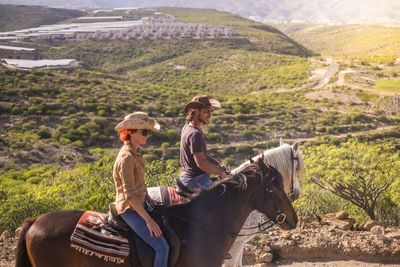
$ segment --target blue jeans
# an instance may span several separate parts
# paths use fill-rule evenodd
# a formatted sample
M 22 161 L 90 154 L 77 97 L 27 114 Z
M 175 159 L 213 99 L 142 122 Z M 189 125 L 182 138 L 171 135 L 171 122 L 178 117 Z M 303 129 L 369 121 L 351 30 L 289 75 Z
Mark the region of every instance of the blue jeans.
M 185 186 L 189 189 L 192 190 L 200 187 L 207 188 L 211 187 L 214 182 L 210 179 L 211 175 L 207 173 L 204 174 L 189 178 L 183 178 L 181 177 L 180 179 Z
M 164 237 L 159 238 L 155 237 L 151 237 L 149 229 L 147 227 L 146 223 L 142 217 L 135 211 L 131 209 L 127 209 L 124 213 L 120 215 L 123 219 L 136 234 L 155 250 L 155 258 L 153 264 L 154 267 L 166 267 L 168 263 L 169 246 Z

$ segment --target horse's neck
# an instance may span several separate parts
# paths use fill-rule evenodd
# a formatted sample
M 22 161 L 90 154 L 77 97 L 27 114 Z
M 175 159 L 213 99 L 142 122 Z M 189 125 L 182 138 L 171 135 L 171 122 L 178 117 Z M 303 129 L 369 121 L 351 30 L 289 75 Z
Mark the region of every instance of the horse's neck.
M 217 229 L 222 229 L 226 232 L 239 232 L 241 228 L 252 209 L 250 205 L 250 194 L 246 194 L 244 191 L 238 192 L 228 191 L 220 194 L 215 192 L 206 192 L 193 200 L 185 204 L 170 207 L 170 211 L 188 219 L 188 220 Z

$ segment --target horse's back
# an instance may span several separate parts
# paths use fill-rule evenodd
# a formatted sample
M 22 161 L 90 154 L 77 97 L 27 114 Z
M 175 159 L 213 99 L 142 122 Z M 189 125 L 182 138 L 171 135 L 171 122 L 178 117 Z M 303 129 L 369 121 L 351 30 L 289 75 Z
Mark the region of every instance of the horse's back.
M 84 211 L 72 210 L 70 211 L 52 211 L 39 217 L 26 233 L 26 245 L 29 256 L 34 266 L 79 266 L 70 262 L 67 255 L 74 253 L 74 249 L 70 245 L 70 237 L 80 217 Z
M 130 266 L 129 259 L 123 264 L 119 264 L 111 262 L 107 262 L 97 257 L 86 255 L 71 247 L 70 239 L 75 227 L 84 211 L 80 210 L 65 210 L 63 211 L 52 211 L 43 215 L 37 219 L 26 233 L 26 245 L 31 262 L 33 266 L 48 267 L 52 266 L 63 267 L 75 267 L 94 266 L 98 267 L 105 266 L 120 266 L 118 267 Z

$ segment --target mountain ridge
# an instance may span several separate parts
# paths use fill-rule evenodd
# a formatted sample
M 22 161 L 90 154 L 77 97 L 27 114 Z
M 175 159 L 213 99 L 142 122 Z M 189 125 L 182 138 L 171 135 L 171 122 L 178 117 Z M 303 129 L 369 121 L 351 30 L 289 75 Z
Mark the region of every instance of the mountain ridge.
M 332 0 L 328 1 L 318 0 L 312 0 L 308 1 L 300 0 L 282 0 L 278 3 L 273 0 L 228 0 L 212 1 L 206 0 L 201 2 L 192 0 L 153 0 L 150 5 L 148 0 L 115 0 L 111 5 L 109 1 L 103 0 L 70 0 L 66 4 L 64 0 L 0 0 L 0 3 L 32 5 L 40 5 L 63 8 L 89 8 L 136 7 L 155 7 L 160 6 L 179 7 L 210 8 L 241 15 L 241 16 L 264 22 L 307 22 L 333 24 L 374 23 L 395 23 L 400 22 L 400 2 L 396 2 L 391 0 L 355 0 L 350 2 L 343 0 Z

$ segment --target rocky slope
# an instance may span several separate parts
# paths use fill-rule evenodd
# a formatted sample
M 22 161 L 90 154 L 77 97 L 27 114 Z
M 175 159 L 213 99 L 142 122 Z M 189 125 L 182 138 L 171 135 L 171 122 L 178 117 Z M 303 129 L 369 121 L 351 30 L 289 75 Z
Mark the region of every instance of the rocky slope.
M 243 260 L 243 265 L 270 266 L 359 266 L 400 266 L 400 230 L 393 228 L 385 228 L 372 221 L 357 228 L 364 230 L 355 230 L 354 220 L 347 217 L 345 213 L 339 213 L 323 216 L 320 220 L 304 223 L 293 231 L 282 231 L 277 227 L 273 227 L 266 233 L 257 236 L 246 245 Z M 0 267 L 10 267 L 15 265 L 14 253 L 16 246 L 16 239 L 4 232 L 0 238 Z

